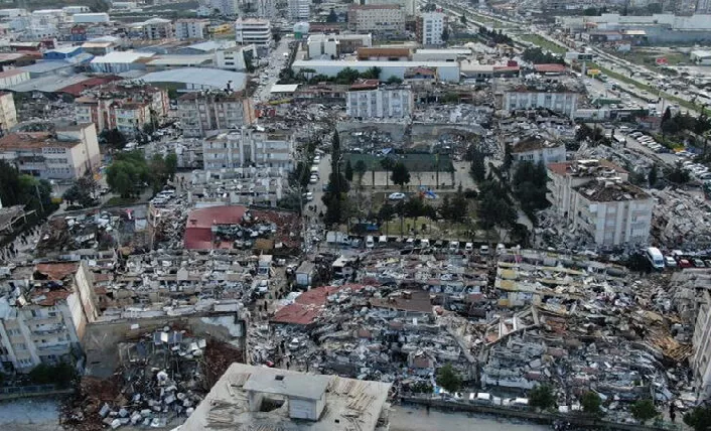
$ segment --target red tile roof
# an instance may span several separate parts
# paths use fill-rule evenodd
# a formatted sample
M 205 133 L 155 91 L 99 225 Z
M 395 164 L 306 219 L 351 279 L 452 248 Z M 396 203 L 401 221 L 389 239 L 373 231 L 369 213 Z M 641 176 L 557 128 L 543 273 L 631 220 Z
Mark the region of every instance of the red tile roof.
M 533 66 L 535 70 L 540 73 L 564 73 L 566 70 L 566 66 L 562 64 L 552 63 L 554 64 L 538 64 Z
M 247 208 L 243 206 L 221 206 L 217 207 L 198 209 L 190 212 L 187 220 L 184 241 L 184 245 L 186 249 L 210 249 L 214 248 L 212 231 L 212 225 L 225 224 L 241 224 L 243 215 L 247 212 Z
M 25 73 L 29 73 L 27 71 L 21 70 L 12 69 L 4 72 L 0 72 L 0 79 L 1 79 L 18 75 Z
M 362 289 L 364 285 L 346 285 L 342 286 L 325 286 L 312 289 L 303 293 L 296 299 L 294 303 L 283 307 L 277 311 L 274 317 L 271 321 L 275 323 L 279 323 L 303 325 L 307 325 L 314 322 L 321 314 L 328 297 L 340 291 L 346 290 L 357 291 Z
M 63 93 L 72 95 L 76 97 L 81 95 L 82 92 L 87 89 L 106 84 L 113 81 L 120 80 L 121 78 L 117 76 L 109 75 L 111 76 L 97 77 L 93 77 L 72 85 L 57 90 L 58 93 Z
M 79 265 L 76 263 L 43 263 L 41 264 L 37 264 L 35 268 L 36 271 L 48 277 L 52 280 L 62 280 L 68 276 L 75 273 Z

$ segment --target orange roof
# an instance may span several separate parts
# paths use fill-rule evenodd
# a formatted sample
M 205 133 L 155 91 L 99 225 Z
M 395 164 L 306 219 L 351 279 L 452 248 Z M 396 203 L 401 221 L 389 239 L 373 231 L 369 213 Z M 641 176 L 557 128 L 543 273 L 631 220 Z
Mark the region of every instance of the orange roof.
M 0 79 L 19 75 L 24 73 L 28 73 L 27 71 L 21 70 L 12 69 L 4 72 L 0 72 Z
M 379 80 L 377 79 L 364 79 L 366 80 L 362 80 L 355 82 L 352 86 L 351 84 L 350 90 L 376 89 L 378 88 L 379 84 Z
M 562 73 L 566 71 L 566 66 L 562 64 L 552 63 L 554 64 L 540 64 L 534 65 L 534 69 L 538 72 L 543 73 Z
M 79 265 L 76 263 L 42 263 L 36 265 L 35 270 L 40 273 L 47 276 L 52 280 L 62 280 L 68 276 L 75 273 Z

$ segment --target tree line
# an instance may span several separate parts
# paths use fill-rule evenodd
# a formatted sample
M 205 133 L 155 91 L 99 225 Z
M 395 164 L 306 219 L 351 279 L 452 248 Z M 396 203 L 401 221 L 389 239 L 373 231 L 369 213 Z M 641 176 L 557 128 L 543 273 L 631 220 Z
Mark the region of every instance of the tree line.
M 147 186 L 151 186 L 154 192 L 158 192 L 166 185 L 168 181 L 173 179 L 177 169 L 177 157 L 175 153 L 170 153 L 165 157 L 159 154 L 155 155 L 148 161 L 142 152 L 138 151 L 124 152 L 116 154 L 112 163 L 106 170 L 107 183 L 111 189 L 125 199 L 138 197 Z

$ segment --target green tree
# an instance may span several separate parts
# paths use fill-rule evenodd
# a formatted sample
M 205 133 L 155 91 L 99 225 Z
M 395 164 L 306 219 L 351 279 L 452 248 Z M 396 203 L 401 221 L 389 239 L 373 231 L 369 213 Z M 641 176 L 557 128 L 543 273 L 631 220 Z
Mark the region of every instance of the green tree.
M 652 165 L 648 174 L 648 178 L 649 186 L 652 187 L 657 183 L 658 179 L 658 168 L 656 163 Z
M 514 191 L 514 195 L 519 202 L 523 211 L 530 215 L 531 213 L 545 208 L 550 205 L 546 197 L 548 177 L 544 163 L 535 163 L 528 161 L 518 162 L 515 170 L 512 183 Z
M 386 202 L 380 209 L 377 217 L 381 224 L 385 224 L 386 228 L 386 236 L 388 233 L 388 223 L 394 218 L 395 214 L 395 208 L 391 204 Z
M 441 38 L 443 42 L 447 42 L 449 39 L 449 32 L 447 28 L 446 27 L 442 30 L 441 37 Z
M 170 152 L 165 158 L 165 165 L 166 173 L 171 181 L 174 180 L 177 170 L 178 160 L 176 152 Z
M 346 164 L 345 173 L 345 179 L 350 182 L 352 182 L 354 173 L 353 167 L 352 166 L 350 160 L 348 160 Z
M 358 160 L 355 165 L 354 170 L 358 178 L 358 186 L 359 190 L 362 186 L 362 183 L 363 177 L 367 170 L 367 166 L 365 162 L 362 160 Z
M 364 79 L 380 79 L 380 76 L 382 71 L 381 67 L 373 66 L 361 74 L 360 77 Z
M 683 418 L 684 423 L 694 429 L 694 431 L 711 431 L 711 404 L 704 405 L 698 406 L 691 411 L 685 414 Z
M 534 408 L 542 410 L 548 410 L 556 407 L 556 398 L 553 389 L 550 385 L 545 384 L 534 387 L 529 393 L 529 405 Z
M 467 20 L 466 16 L 462 14 L 460 17 L 460 20 L 461 24 L 466 25 L 467 25 Z
M 462 379 L 456 370 L 448 363 L 438 369 L 436 373 L 436 384 L 451 393 L 456 392 L 460 390 L 462 386 Z
M 478 183 L 484 181 L 486 174 L 485 156 L 482 152 L 475 148 L 471 155 L 470 174 L 473 179 Z
M 394 184 L 400 185 L 403 190 L 405 185 L 410 183 L 411 177 L 409 172 L 406 166 L 401 162 L 397 162 L 393 167 L 391 179 Z
M 127 142 L 126 136 L 122 132 L 115 128 L 113 129 L 105 130 L 100 133 L 99 137 L 101 142 L 103 142 L 107 145 L 114 150 L 120 150 L 124 148 Z
M 330 23 L 334 23 L 338 22 L 338 16 L 335 11 L 332 7 L 326 19 L 326 22 Z
M 690 176 L 688 172 L 681 167 L 678 163 L 675 167 L 667 171 L 665 176 L 668 181 L 674 184 L 679 185 L 687 184 L 690 180 Z
M 392 76 L 388 78 L 386 82 L 388 84 L 400 84 L 404 81 L 396 76 Z
M 667 122 L 672 119 L 672 115 L 670 107 L 667 107 L 664 112 L 661 119 L 661 124 L 663 124 Z
M 600 396 L 596 393 L 592 391 L 588 391 L 583 394 L 581 401 L 581 404 L 584 412 L 589 414 L 598 415 L 601 413 L 601 404 L 602 404 Z
M 515 225 L 517 218 L 517 212 L 508 200 L 506 191 L 496 180 L 488 180 L 479 185 L 480 190 L 478 198 L 479 202 L 477 213 L 478 223 L 481 229 L 488 231 L 496 227 L 509 228 Z
M 65 192 L 62 196 L 64 200 L 74 204 L 75 202 L 84 207 L 93 206 L 95 202 L 93 194 L 97 186 L 95 181 L 91 175 L 87 175 L 76 180 L 74 184 L 69 188 Z
M 389 174 L 393 169 L 395 165 L 395 162 L 391 159 L 388 157 L 384 157 L 380 162 L 381 167 L 386 171 L 386 186 L 389 185 L 389 179 L 390 175 Z
M 513 164 L 513 157 L 512 153 L 511 144 L 510 143 L 506 143 L 504 149 L 504 159 L 502 165 L 502 169 L 504 172 L 508 172 L 511 168 Z
M 592 137 L 593 133 L 593 130 L 587 124 L 583 123 L 582 122 L 576 131 L 575 137 L 576 141 L 581 142 Z
M 112 164 L 107 168 L 106 173 L 107 183 L 112 191 L 116 192 L 123 198 L 128 198 L 139 195 L 145 184 L 149 183 L 152 179 L 145 159 L 143 155 L 139 150 L 126 153 L 120 153 L 116 155 Z
M 651 399 L 646 399 L 642 400 L 639 400 L 633 404 L 631 408 L 631 412 L 634 418 L 638 420 L 644 424 L 647 421 L 656 417 L 659 413 L 656 409 L 654 403 Z

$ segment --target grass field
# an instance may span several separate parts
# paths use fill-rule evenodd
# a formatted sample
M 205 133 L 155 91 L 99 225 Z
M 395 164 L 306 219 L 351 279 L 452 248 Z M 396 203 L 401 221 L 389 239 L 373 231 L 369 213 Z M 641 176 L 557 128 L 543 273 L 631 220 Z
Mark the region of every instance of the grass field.
M 532 34 L 525 34 L 517 36 L 520 39 L 532 43 L 555 54 L 564 54 L 567 52 L 567 48 L 552 42 L 538 35 Z

